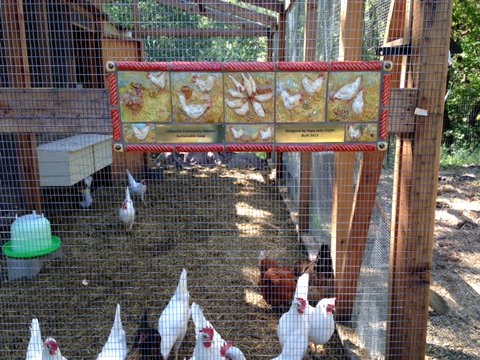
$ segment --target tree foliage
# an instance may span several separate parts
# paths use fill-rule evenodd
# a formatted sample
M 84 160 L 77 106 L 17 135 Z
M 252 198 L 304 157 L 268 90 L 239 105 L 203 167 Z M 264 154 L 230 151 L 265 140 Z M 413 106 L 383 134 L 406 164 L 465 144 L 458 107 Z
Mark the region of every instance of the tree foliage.
M 148 36 L 144 43 L 146 61 L 247 61 L 266 60 L 267 44 L 266 38 L 244 38 L 238 37 L 222 38 L 218 37 L 200 38 L 191 38 L 187 37 L 179 38 L 163 36 Z M 173 7 L 160 4 L 155 0 L 139 1 L 140 26 L 141 30 L 166 29 L 235 29 L 232 25 L 216 22 L 207 17 L 197 14 L 188 13 Z M 112 1 L 104 7 L 111 21 L 125 28 L 133 30 L 134 13 L 133 8 L 133 0 Z
M 454 0 L 452 22 L 452 38 L 461 45 L 463 52 L 453 58 L 452 66 L 449 71 L 449 85 L 450 92 L 447 104 L 447 111 L 448 117 L 445 124 L 445 139 L 450 148 L 465 148 L 477 146 L 480 139 L 480 26 L 480 2 L 476 0 Z

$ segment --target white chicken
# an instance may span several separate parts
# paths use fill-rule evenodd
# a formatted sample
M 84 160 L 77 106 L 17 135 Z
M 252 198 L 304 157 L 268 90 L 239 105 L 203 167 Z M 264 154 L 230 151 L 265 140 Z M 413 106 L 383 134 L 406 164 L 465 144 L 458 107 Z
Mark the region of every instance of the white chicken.
M 354 113 L 359 114 L 363 112 L 364 106 L 363 94 L 364 90 L 362 86 L 359 90 L 352 103 L 352 109 Z
M 154 73 L 149 73 L 147 76 L 147 77 L 154 85 L 163 90 L 166 86 L 166 81 L 167 79 L 166 72 L 158 72 Z
M 26 360 L 67 360 L 62 355 L 60 350 L 58 344 L 54 338 L 49 337 L 42 343 L 41 331 L 38 319 L 34 318 L 32 320 L 30 328 L 31 334 L 27 350 Z
M 233 83 L 236 88 L 238 92 L 243 92 L 245 91 L 245 87 L 231 75 L 229 73 L 228 75 L 229 77 Z
M 203 104 L 187 104 L 185 96 L 181 93 L 177 93 L 179 99 L 180 105 L 182 109 L 189 118 L 193 119 L 197 119 L 204 115 L 207 110 L 212 106 L 212 104 L 211 100 L 210 100 Z
M 145 202 L 145 195 L 147 188 L 146 180 L 144 179 L 143 179 L 139 182 L 137 182 L 131 174 L 128 169 L 126 169 L 129 185 L 129 189 L 132 194 L 140 196 L 142 201 Z
M 351 140 L 355 141 L 360 139 L 362 135 L 362 129 L 359 127 L 361 126 L 348 125 L 348 133 Z
M 320 75 L 313 82 L 309 77 L 305 76 L 302 80 L 302 85 L 305 91 L 308 95 L 312 96 L 317 92 L 321 90 L 324 81 L 324 77 Z
M 300 104 L 302 97 L 303 96 L 299 93 L 292 95 L 285 89 L 281 89 L 280 93 L 284 107 L 290 110 L 294 108 Z
M 245 356 L 239 348 L 233 346 L 232 342 L 225 342 L 225 344 L 221 347 L 220 352 L 221 356 L 226 358 L 228 360 L 246 360 Z
M 160 350 L 164 360 L 168 359 L 173 348 L 175 355 L 175 359 L 178 359 L 178 352 L 186 333 L 189 319 L 190 319 L 189 293 L 187 287 L 187 271 L 183 269 L 175 292 L 168 304 L 160 316 L 158 323 L 158 328 L 161 338 Z
M 26 360 L 42 360 L 43 356 L 42 357 L 43 349 L 43 344 L 41 336 L 41 332 L 39 324 L 38 319 L 34 318 L 31 323 L 30 330 L 31 333 L 26 356 Z
M 145 140 L 147 137 L 151 128 L 151 126 L 150 125 L 138 124 L 132 124 L 131 127 L 133 131 L 135 137 L 139 140 Z
M 62 356 L 59 346 L 57 342 L 54 338 L 50 337 L 48 337 L 45 341 L 43 345 L 43 351 L 42 360 L 67 360 L 66 358 Z
M 135 209 L 133 203 L 133 202 L 130 196 L 130 192 L 128 187 L 126 187 L 126 196 L 123 202 L 122 206 L 119 210 L 119 215 L 120 219 L 125 226 L 127 230 L 131 230 L 132 227 L 134 223 L 135 217 Z
M 199 88 L 201 92 L 207 92 L 211 91 L 214 87 L 217 79 L 214 75 L 208 75 L 204 78 L 201 78 L 197 75 L 193 75 L 191 79 L 192 82 Z
M 195 326 L 196 342 L 193 355 L 189 360 L 223 360 L 220 352 L 221 348 L 225 342 L 211 324 L 205 319 L 202 308 L 195 303 L 192 303 L 191 312 L 192 310 L 192 316 Z
M 124 360 L 128 353 L 128 349 L 126 339 L 126 334 L 122 326 L 121 317 L 120 311 L 121 311 L 119 303 L 117 304 L 114 321 L 110 334 L 101 352 L 97 357 L 97 360 Z
M 332 95 L 331 100 L 346 100 L 344 101 L 350 100 L 357 94 L 360 88 L 361 84 L 361 78 L 359 75 L 354 82 L 350 83 L 347 84 L 343 86 Z
M 302 360 L 308 345 L 309 316 L 308 311 L 308 290 L 309 274 L 306 273 L 298 278 L 297 285 L 290 309 L 280 317 L 278 328 L 278 335 L 279 341 L 282 347 L 282 351 L 280 355 L 273 360 Z
M 326 298 L 319 301 L 315 308 L 309 305 L 308 314 L 309 312 L 309 325 L 308 340 L 316 345 L 321 345 L 325 344 L 329 341 L 335 330 L 335 324 L 333 314 L 335 310 L 335 302 L 336 298 Z
M 272 130 L 270 126 L 265 130 L 261 130 L 260 128 L 260 133 L 262 140 L 268 140 L 272 135 Z
M 231 130 L 231 131 L 233 135 L 234 139 L 240 139 L 244 134 L 244 130 L 242 128 L 238 129 L 236 129 L 232 127 Z
M 92 176 L 88 176 L 83 180 L 86 188 L 90 189 L 91 187 L 91 185 L 93 181 L 93 177 Z
M 234 109 L 235 113 L 236 113 L 241 116 L 242 116 L 246 115 L 249 111 L 250 107 L 249 106 L 249 102 L 245 102 L 242 106 L 239 107 Z
M 83 200 L 78 204 L 85 209 L 89 208 L 92 204 L 93 203 L 93 199 L 90 188 L 88 187 L 79 191 L 82 193 Z

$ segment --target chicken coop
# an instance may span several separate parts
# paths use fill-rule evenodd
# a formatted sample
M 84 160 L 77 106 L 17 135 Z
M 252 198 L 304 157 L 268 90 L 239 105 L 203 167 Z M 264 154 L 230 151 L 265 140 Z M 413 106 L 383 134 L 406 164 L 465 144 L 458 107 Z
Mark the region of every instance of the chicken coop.
M 243 359 L 236 353 L 227 353 L 231 342 L 249 359 L 425 359 L 435 204 L 453 1 L 447 0 L 36 0 L 5 0 L 0 2 L 0 216 L 0 359 L 163 359 L 176 357 L 202 359 Z M 311 327 L 315 317 L 293 310 L 296 303 L 310 315 L 324 299 L 336 299 L 325 315 L 336 324 L 324 341 L 307 341 L 312 331 L 284 320 L 291 315 Z M 176 340 L 180 347 L 164 354 L 169 330 L 185 319 L 186 332 Z M 172 297 L 187 290 L 188 322 Z M 203 314 L 215 332 L 206 343 L 201 337 L 212 335 L 198 324 Z M 107 356 L 98 356 L 113 340 L 113 350 L 126 344 L 129 355 L 120 349 Z M 302 305 L 303 293 L 304 274 L 308 274 L 308 303 Z M 159 337 L 143 344 L 148 329 Z M 40 327 L 42 337 L 36 346 L 34 340 Z

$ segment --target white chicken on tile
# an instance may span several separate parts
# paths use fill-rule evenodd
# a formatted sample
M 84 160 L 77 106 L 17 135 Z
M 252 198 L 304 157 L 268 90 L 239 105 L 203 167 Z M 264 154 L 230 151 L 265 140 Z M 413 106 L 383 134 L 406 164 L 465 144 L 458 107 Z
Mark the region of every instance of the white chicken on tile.
M 201 92 L 207 92 L 211 91 L 214 87 L 217 79 L 216 76 L 212 75 L 208 75 L 204 77 L 199 77 L 198 75 L 194 75 L 191 77 L 191 81 L 198 87 Z
M 160 89 L 165 90 L 167 77 L 166 72 L 156 72 L 154 73 L 149 73 L 147 76 L 148 79 L 156 86 Z
M 158 323 L 158 328 L 161 338 L 161 352 L 164 359 L 168 359 L 173 348 L 175 360 L 178 360 L 178 352 L 186 333 L 189 319 L 190 319 L 190 310 L 189 299 L 190 297 L 187 286 L 187 271 L 183 269 L 175 292 L 168 304 L 160 316 Z
M 352 103 L 352 109 L 354 113 L 359 114 L 363 112 L 364 108 L 364 103 L 363 94 L 364 90 L 362 86 L 359 90 Z
M 358 76 L 353 83 L 349 83 L 343 86 L 332 95 L 331 100 L 345 100 L 343 101 L 351 100 L 358 92 L 360 88 L 361 84 L 361 80 L 362 80 L 360 76 Z
M 218 333 L 204 316 L 203 311 L 200 306 L 195 303 L 192 303 L 192 316 L 195 326 L 196 341 L 193 355 L 189 360 L 223 360 L 221 354 L 221 348 L 225 342 Z
M 150 125 L 140 124 L 132 124 L 131 127 L 135 137 L 139 140 L 145 140 L 147 137 L 151 128 L 151 126 Z
M 124 360 L 128 353 L 128 349 L 126 339 L 126 334 L 122 326 L 120 309 L 120 305 L 117 304 L 113 325 L 109 336 L 102 350 L 98 356 L 97 355 L 97 360 Z
M 308 311 L 308 292 L 309 274 L 306 273 L 298 278 L 297 285 L 290 309 L 282 315 L 279 322 L 278 329 L 278 335 L 279 341 L 282 347 L 282 351 L 280 355 L 273 360 L 302 360 L 308 345 L 309 316 Z
M 270 126 L 263 130 L 260 129 L 260 135 L 262 140 L 267 140 L 271 138 L 272 134 L 272 130 Z
M 309 314 L 309 328 L 308 337 L 309 341 L 316 345 L 321 345 L 325 344 L 329 341 L 335 330 L 335 324 L 333 315 L 335 311 L 335 302 L 336 298 L 326 298 L 319 301 L 315 307 L 309 306 L 308 312 Z
M 212 106 L 212 104 L 211 100 L 207 101 L 206 103 L 200 104 L 187 104 L 185 96 L 181 93 L 176 94 L 178 95 L 180 106 L 183 111 L 189 118 L 193 119 L 197 119 L 204 115 L 207 110 Z
M 230 129 L 233 135 L 234 139 L 240 139 L 244 134 L 244 130 L 242 128 L 238 129 L 236 129 L 232 127 L 231 129 Z
M 135 180 L 135 179 L 132 175 L 128 169 L 126 169 L 127 177 L 128 177 L 129 187 L 130 192 L 135 195 L 140 196 L 142 201 L 145 202 L 145 194 L 147 190 L 147 186 L 146 181 L 145 179 L 140 180 L 139 182 Z
M 135 210 L 132 199 L 131 200 L 130 192 L 128 187 L 125 188 L 126 195 L 121 207 L 119 210 L 119 216 L 121 221 L 125 226 L 127 230 L 131 230 L 135 220 Z
M 361 126 L 348 125 L 348 134 L 350 138 L 350 140 L 355 141 L 359 140 L 361 138 L 362 134 L 362 129 L 359 127 Z
M 286 89 L 281 89 L 280 94 L 283 104 L 285 108 L 290 110 L 294 108 L 299 105 L 302 99 L 302 95 L 299 93 L 291 95 Z
M 316 79 L 312 81 L 309 77 L 305 76 L 302 80 L 302 85 L 305 91 L 308 95 L 313 96 L 313 95 L 321 90 L 324 80 L 324 76 L 320 75 Z

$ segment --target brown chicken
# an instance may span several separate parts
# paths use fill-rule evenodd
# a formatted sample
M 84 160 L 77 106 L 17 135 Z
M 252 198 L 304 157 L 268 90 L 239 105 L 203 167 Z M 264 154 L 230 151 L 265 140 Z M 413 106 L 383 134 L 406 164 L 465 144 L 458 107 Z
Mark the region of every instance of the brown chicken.
M 132 348 L 130 352 L 127 356 L 126 360 L 164 360 L 161 354 L 160 347 L 161 337 L 159 333 L 156 329 L 149 327 L 148 323 L 147 314 L 146 309 L 141 319 L 140 325 L 137 331 Z
M 280 265 L 277 261 L 267 258 L 266 253 L 262 250 L 259 257 L 260 263 L 260 278 L 259 283 L 260 291 L 265 301 L 271 306 L 274 311 L 283 311 L 291 305 L 292 300 L 296 287 L 296 277 L 292 268 L 287 266 Z

